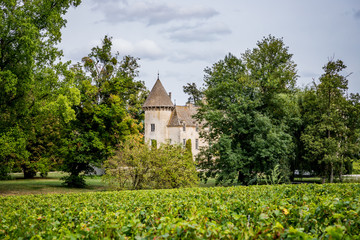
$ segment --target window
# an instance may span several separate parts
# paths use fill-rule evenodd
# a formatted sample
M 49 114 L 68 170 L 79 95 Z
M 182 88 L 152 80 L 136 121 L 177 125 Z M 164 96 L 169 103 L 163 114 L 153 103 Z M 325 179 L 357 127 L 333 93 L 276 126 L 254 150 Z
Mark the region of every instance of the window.
M 186 126 L 184 122 L 183 125 L 183 131 L 186 131 Z
M 195 149 L 199 149 L 199 143 L 198 139 L 195 139 Z
M 183 139 L 183 145 L 185 148 L 186 143 L 186 139 Z
M 199 128 L 198 124 L 196 124 L 196 132 L 198 132 Z
M 151 124 L 151 132 L 154 132 L 155 130 L 155 124 Z

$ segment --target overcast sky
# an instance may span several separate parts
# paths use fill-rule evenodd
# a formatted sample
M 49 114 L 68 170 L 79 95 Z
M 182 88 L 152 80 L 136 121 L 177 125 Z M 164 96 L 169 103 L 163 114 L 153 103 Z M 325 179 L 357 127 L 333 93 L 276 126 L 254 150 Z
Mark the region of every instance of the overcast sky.
M 154 84 L 159 70 L 161 81 L 168 92 L 172 92 L 173 99 L 179 105 L 185 104 L 187 97 L 181 88 L 187 83 L 194 82 L 199 86 L 203 85 L 204 68 L 217 62 L 230 52 L 238 57 L 248 49 L 256 47 L 257 41 L 270 34 L 283 40 L 296 63 L 299 77 L 297 86 L 304 86 L 321 75 L 323 66 L 332 58 L 343 60 L 348 67 L 344 74 L 352 73 L 349 78 L 349 92 L 360 92 L 360 0 L 222 0 L 180 0 L 84 0 L 79 7 L 70 9 L 65 17 L 68 21 L 67 26 L 63 31 L 62 42 L 59 47 L 64 51 L 65 59 L 76 63 L 89 53 L 91 48 L 100 44 L 105 35 L 112 36 L 114 52 L 119 51 L 121 55 L 130 55 L 140 58 L 140 79 L 144 81 L 149 91 Z

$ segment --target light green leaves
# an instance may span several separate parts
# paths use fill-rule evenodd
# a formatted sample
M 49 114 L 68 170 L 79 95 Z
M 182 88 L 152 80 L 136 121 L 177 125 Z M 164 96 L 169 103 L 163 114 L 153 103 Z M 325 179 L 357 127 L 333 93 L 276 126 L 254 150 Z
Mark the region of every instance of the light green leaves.
M 135 135 L 127 138 L 126 141 L 119 146 L 120 148 L 115 155 L 105 162 L 104 166 L 106 170 L 105 176 L 103 177 L 106 182 L 118 189 L 142 189 L 165 188 L 173 188 L 194 186 L 197 182 L 197 174 L 191 152 L 181 146 L 166 144 L 161 144 L 158 149 L 155 142 L 152 146 L 143 143 L 140 137 Z
M 360 192 L 360 184 L 336 184 L 316 185 L 309 184 L 305 185 L 284 185 L 268 186 L 201 188 L 107 192 L 75 194 L 57 194 L 16 196 L 0 197 L 0 238 L 5 239 L 30 238 L 57 239 L 104 239 L 108 238 L 127 239 L 151 239 L 158 238 L 181 239 L 357 239 L 360 233 L 359 223 L 360 221 L 358 199 Z

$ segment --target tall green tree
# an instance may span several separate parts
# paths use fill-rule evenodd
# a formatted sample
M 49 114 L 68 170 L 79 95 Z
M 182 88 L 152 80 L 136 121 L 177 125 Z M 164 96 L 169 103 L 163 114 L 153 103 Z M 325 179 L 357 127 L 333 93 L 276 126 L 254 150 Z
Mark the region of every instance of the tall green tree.
M 346 93 L 348 82 L 347 78 L 340 73 L 346 68 L 342 60 L 331 60 L 323 67 L 324 73 L 319 80 L 319 84 L 314 84 L 313 88 L 306 92 L 304 103 L 304 118 L 306 122 L 305 128 L 301 138 L 304 144 L 305 150 L 305 159 L 314 166 L 319 166 L 315 170 L 323 179 L 323 183 L 327 177 L 331 183 L 334 181 L 335 174 L 341 178 L 346 166 L 352 161 L 357 148 L 358 130 L 358 121 L 353 113 L 359 112 L 357 108 L 358 103 L 356 98 L 348 99 Z
M 296 65 L 292 59 L 293 54 L 289 53 L 289 48 L 284 43 L 282 38 L 277 38 L 270 35 L 257 42 L 257 47 L 251 50 L 250 49 L 246 50 L 242 57 L 245 62 L 247 72 L 250 77 L 255 80 L 262 94 L 269 95 L 276 93 L 282 93 L 290 91 L 294 89 L 296 83 L 297 75 Z
M 348 164 L 350 164 L 349 171 L 353 171 L 353 165 L 359 165 L 360 163 L 360 120 L 359 115 L 360 117 L 360 94 L 358 93 L 355 94 L 351 93 L 348 102 L 346 111 L 347 115 L 346 120 L 346 125 L 348 128 L 346 139 L 345 153 L 346 159 L 345 159 Z
M 39 159 L 34 152 L 34 145 L 39 135 L 43 135 L 43 128 L 47 124 L 43 121 L 49 117 L 57 121 L 67 121 L 75 116 L 70 106 L 78 101 L 78 93 L 72 83 L 72 76 L 66 70 L 66 64 L 55 63 L 63 53 L 56 48 L 61 39 L 61 30 L 66 24 L 66 20 L 62 17 L 70 6 L 76 6 L 80 5 L 80 0 L 66 0 L 62 1 L 50 0 L 37 0 L 31 1 L 17 0 L 0 1 L 0 128 L 0 163 L 2 176 L 6 175 L 15 163 L 22 166 L 25 176 L 32 176 L 36 168 L 33 162 Z
M 201 89 L 199 89 L 196 85 L 196 83 L 187 83 L 187 85 L 183 86 L 183 92 L 189 95 L 188 102 L 191 103 L 196 104 L 194 105 L 199 105 L 202 99 L 203 95 Z
M 230 54 L 209 68 L 205 69 L 205 87 L 204 94 L 206 102 L 201 105 L 197 118 L 205 124 L 205 130 L 201 132 L 201 136 L 209 142 L 209 147 L 198 156 L 199 167 L 204 170 L 202 178 L 216 177 L 218 182 L 224 182 L 249 184 L 255 182 L 259 173 L 268 173 L 279 163 L 284 179 L 288 179 L 290 163 L 294 158 L 294 130 L 299 124 L 300 120 L 297 102 L 292 93 L 297 76 L 292 57 L 282 40 L 269 36 L 258 42 L 256 48 L 246 51 L 242 58 L 238 58 Z
M 142 130 L 143 113 L 141 107 L 148 92 L 145 87 L 143 82 L 135 79 L 138 75 L 138 59 L 127 55 L 120 60 L 118 54 L 113 55 L 111 51 L 112 43 L 110 38 L 105 36 L 101 46 L 94 47 L 89 55 L 83 58 L 81 63 L 79 63 L 72 68 L 75 74 L 76 84 L 81 93 L 81 101 L 80 105 L 75 105 L 76 119 L 72 121 L 65 130 L 62 147 L 63 163 L 63 170 L 70 173 L 69 177 L 65 178 L 65 183 L 70 186 L 80 187 L 85 185 L 84 174 L 92 171 L 92 166 L 98 166 L 105 160 L 114 154 L 117 145 L 124 141 L 128 135 L 137 134 Z

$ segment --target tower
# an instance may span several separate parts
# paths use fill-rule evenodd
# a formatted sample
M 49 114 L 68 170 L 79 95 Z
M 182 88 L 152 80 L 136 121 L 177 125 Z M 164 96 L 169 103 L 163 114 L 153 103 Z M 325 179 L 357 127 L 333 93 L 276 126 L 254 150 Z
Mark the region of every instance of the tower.
M 158 144 L 165 142 L 168 138 L 168 129 L 167 127 L 171 114 L 175 107 L 166 91 L 161 82 L 158 75 L 157 80 L 145 102 L 142 107 L 145 112 L 145 141 L 151 143 L 151 140 L 156 140 Z

